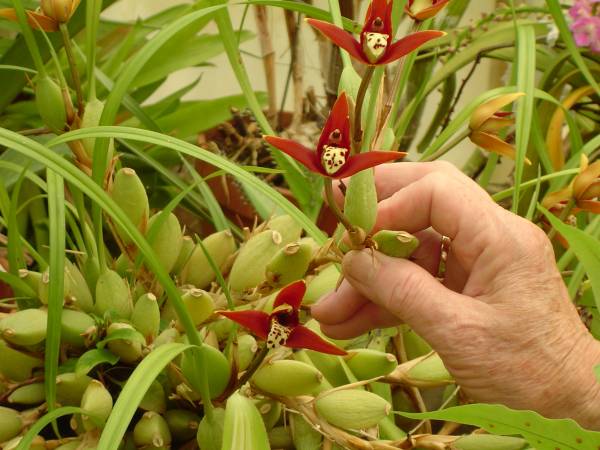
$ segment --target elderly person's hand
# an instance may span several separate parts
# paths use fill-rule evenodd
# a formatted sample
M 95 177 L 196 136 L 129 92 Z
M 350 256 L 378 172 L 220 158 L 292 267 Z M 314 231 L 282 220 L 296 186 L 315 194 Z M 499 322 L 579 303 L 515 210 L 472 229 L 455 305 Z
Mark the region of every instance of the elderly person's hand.
M 376 168 L 376 181 L 379 201 L 376 229 L 404 230 L 416 234 L 422 242 L 412 261 L 392 258 L 369 250 L 348 252 L 343 261 L 344 281 L 337 292 L 328 295 L 312 308 L 313 316 L 321 322 L 323 332 L 333 338 L 351 338 L 376 327 L 389 327 L 405 322 L 430 343 L 467 395 L 476 401 L 500 403 L 518 409 L 532 409 L 550 417 L 571 417 L 585 427 L 600 429 L 600 388 L 592 368 L 600 362 L 600 344 L 588 332 L 581 322 L 556 267 L 552 246 L 541 229 L 495 204 L 483 189 L 450 164 L 435 162 L 390 164 Z M 440 258 L 440 242 L 443 234 L 452 239 L 444 284 L 435 278 Z

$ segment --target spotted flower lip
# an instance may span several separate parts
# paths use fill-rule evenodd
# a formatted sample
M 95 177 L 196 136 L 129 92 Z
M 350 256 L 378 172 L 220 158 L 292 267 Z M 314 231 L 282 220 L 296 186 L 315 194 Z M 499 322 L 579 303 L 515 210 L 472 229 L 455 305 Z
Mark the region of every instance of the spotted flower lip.
M 345 93 L 342 92 L 336 101 L 326 122 L 315 151 L 295 141 L 274 136 L 263 136 L 267 142 L 290 156 L 312 171 L 326 177 L 335 178 L 344 178 L 371 167 L 401 158 L 407 154 L 402 152 L 372 151 L 351 155 L 350 123 L 348 102 Z
M 422 21 L 433 17 L 439 13 L 439 11 L 445 7 L 449 0 L 409 0 L 405 6 L 405 13 L 415 20 Z
M 273 311 L 269 314 L 257 310 L 235 311 L 217 311 L 222 315 L 250 330 L 259 338 L 267 341 L 267 348 L 275 348 L 281 346 L 292 348 L 302 348 L 335 355 L 347 355 L 344 350 L 326 341 L 318 335 L 300 323 L 299 318 L 299 309 L 306 290 L 306 285 L 303 279 L 284 287 L 278 294 L 273 305 Z
M 430 40 L 443 36 L 444 32 L 434 30 L 422 31 L 411 34 L 393 43 L 391 41 L 393 37 L 391 17 L 393 1 L 383 0 L 373 0 L 368 8 L 364 25 L 360 35 L 360 41 L 356 40 L 350 33 L 330 23 L 314 19 L 307 19 L 308 23 L 317 29 L 335 44 L 347 51 L 352 57 L 367 65 L 378 65 L 387 64 L 396 60 L 415 50 Z

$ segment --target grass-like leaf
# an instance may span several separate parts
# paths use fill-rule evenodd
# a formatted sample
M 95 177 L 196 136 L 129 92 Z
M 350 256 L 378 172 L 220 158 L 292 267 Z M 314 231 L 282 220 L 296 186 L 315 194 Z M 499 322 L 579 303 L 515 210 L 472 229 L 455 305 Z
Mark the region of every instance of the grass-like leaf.
M 516 146 L 514 185 L 512 208 L 513 212 L 517 213 L 518 211 L 520 196 L 520 188 L 530 136 L 534 102 L 535 77 L 536 73 L 536 36 L 534 27 L 531 25 L 517 27 L 517 90 L 526 94 L 517 101 L 516 126 Z
M 544 214 L 558 233 L 559 233 L 566 239 L 574 253 L 580 261 L 588 275 L 592 288 L 597 307 L 600 309 L 600 241 L 596 239 L 580 229 L 567 225 L 562 222 L 555 216 L 539 205 L 539 208 Z
M 226 171 L 226 172 L 251 186 L 272 200 L 286 213 L 292 217 L 304 228 L 307 233 L 321 244 L 325 242 L 325 237 L 322 231 L 296 207 L 278 192 L 274 189 L 227 159 L 200 148 L 190 143 L 154 132 L 140 129 L 123 127 L 94 127 L 74 131 L 64 134 L 47 143 L 50 147 L 67 141 L 89 137 L 113 137 L 117 139 L 125 139 L 144 142 L 168 148 L 204 161 Z
M 96 450 L 113 450 L 118 448 L 130 422 L 141 401 L 152 383 L 168 363 L 181 353 L 193 346 L 177 343 L 170 343 L 158 347 L 145 357 L 133 372 L 126 383 L 114 406 L 113 410 L 106 424 Z
M 569 450 L 596 449 L 600 444 L 600 433 L 583 430 L 575 421 L 568 419 L 547 419 L 532 411 L 516 411 L 501 405 L 472 404 L 426 413 L 412 413 L 396 412 L 402 416 L 417 419 L 425 419 L 444 420 L 481 427 L 490 433 L 504 435 L 520 435 L 533 447 L 537 450 Z
M 58 173 L 47 169 L 49 227 L 50 233 L 50 272 L 48 302 L 47 332 L 45 344 L 45 383 L 46 401 L 48 405 L 48 410 L 52 411 L 55 407 L 56 395 L 56 377 L 58 372 L 61 330 L 61 318 L 64 299 L 64 269 L 65 247 L 65 210 L 64 183 L 63 179 Z
M 113 365 L 117 363 L 120 358 L 108 350 L 102 349 L 92 349 L 89 350 L 78 358 L 75 368 L 75 372 L 79 375 L 87 375 L 96 365 L 107 363 Z
M 19 443 L 15 450 L 29 450 L 33 440 L 47 425 L 53 422 L 57 419 L 64 416 L 74 414 L 79 414 L 84 412 L 81 408 L 77 407 L 69 406 L 58 408 L 46 414 L 35 422 L 23 437 Z

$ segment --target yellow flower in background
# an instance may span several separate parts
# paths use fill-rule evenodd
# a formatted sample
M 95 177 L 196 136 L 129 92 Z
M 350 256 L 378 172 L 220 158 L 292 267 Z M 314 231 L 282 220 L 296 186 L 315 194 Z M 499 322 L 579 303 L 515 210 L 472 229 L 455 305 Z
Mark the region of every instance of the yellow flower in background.
M 480 105 L 473 113 L 469 125 L 470 132 L 469 139 L 476 145 L 487 151 L 496 153 L 510 158 L 514 160 L 516 152 L 514 146 L 508 143 L 499 137 L 499 132 L 503 129 L 514 125 L 514 119 L 511 112 L 502 112 L 501 109 L 525 94 L 523 93 L 513 93 L 499 96 Z M 525 162 L 530 165 L 531 163 L 526 157 Z
M 65 23 L 69 21 L 80 3 L 80 0 L 41 0 L 41 8 L 45 15 L 55 20 L 59 23 Z

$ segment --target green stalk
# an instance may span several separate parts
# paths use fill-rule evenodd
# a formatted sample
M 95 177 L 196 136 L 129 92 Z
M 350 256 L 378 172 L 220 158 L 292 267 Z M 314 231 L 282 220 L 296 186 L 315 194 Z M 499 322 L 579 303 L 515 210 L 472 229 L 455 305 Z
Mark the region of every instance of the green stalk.
M 564 222 L 567 218 L 573 209 L 576 205 L 576 199 L 574 198 L 570 198 L 567 204 L 563 210 L 562 210 L 560 215 L 559 218 L 560 222 Z M 555 237 L 557 232 L 555 228 L 553 227 L 552 227 L 548 234 L 548 239 L 551 240 Z
M 238 381 L 236 385 L 236 390 L 245 384 L 259 368 L 269 352 L 269 348 L 265 344 L 256 356 L 252 361 L 246 370 L 243 375 Z
M 478 184 L 483 188 L 486 189 L 495 170 L 499 159 L 499 155 L 495 153 L 491 153 L 486 163 L 485 167 L 480 176 Z
M 343 29 L 343 25 L 341 12 L 339 4 L 339 0 L 329 0 L 329 7 L 332 18 L 332 23 L 338 27 Z M 344 68 L 351 67 L 352 65 L 350 57 L 347 52 L 340 48 L 340 53 L 343 65 Z
M 455 138 L 446 145 L 435 152 L 427 156 L 422 156 L 420 159 L 421 162 L 428 162 L 433 161 L 438 159 L 444 155 L 461 142 L 470 135 L 471 131 L 470 129 L 465 129 L 462 133 L 458 134 Z
M 40 77 L 48 76 L 36 41 L 32 31 L 29 26 L 25 10 L 21 1 L 22 0 L 12 0 L 12 2 L 16 12 L 25 42 L 33 60 L 36 68 Z
M 356 233 L 356 229 L 349 220 L 343 213 L 338 206 L 335 200 L 333 189 L 333 184 L 331 178 L 326 178 L 324 183 L 326 198 L 329 207 L 338 220 L 346 229 L 350 233 Z
M 78 106 L 78 111 L 79 117 L 83 117 L 84 109 L 85 108 L 84 103 L 80 77 L 76 60 L 74 55 L 68 28 L 66 24 L 62 23 L 59 26 L 64 44 L 65 51 L 70 69 L 77 98 Z
M 100 14 L 102 7 L 102 0 L 88 0 L 86 4 L 86 38 L 87 64 L 88 92 L 88 101 L 96 99 L 96 79 L 95 75 L 96 55 L 96 46 L 97 33 L 99 24 Z
M 361 151 L 361 147 L 363 135 L 362 122 L 362 111 L 367 89 L 375 71 L 375 66 L 370 65 L 367 68 L 362 80 L 357 94 L 354 115 L 354 127 L 353 144 L 352 149 L 354 153 L 358 153 Z M 376 103 L 376 99 L 372 95 L 369 107 Z

